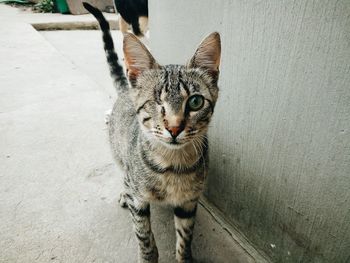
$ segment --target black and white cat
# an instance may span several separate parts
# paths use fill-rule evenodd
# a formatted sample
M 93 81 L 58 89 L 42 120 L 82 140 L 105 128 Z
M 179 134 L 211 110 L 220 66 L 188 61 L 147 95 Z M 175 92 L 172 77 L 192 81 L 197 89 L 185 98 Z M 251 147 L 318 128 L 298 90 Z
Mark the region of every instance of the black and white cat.
M 128 25 L 130 24 L 133 32 L 136 36 L 141 37 L 146 33 L 148 24 L 148 0 L 114 0 L 116 9 L 120 15 L 119 22 L 119 26 L 122 33 L 126 33 L 128 29 Z

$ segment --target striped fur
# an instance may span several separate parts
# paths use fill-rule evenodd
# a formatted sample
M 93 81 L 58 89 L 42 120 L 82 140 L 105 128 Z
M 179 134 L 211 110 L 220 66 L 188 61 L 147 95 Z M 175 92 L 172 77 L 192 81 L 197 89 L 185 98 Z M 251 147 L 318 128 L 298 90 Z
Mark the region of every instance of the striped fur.
M 85 2 L 83 2 L 83 6 L 98 20 L 103 36 L 102 34 L 104 44 L 104 48 L 112 79 L 117 90 L 117 92 L 125 91 L 128 85 L 127 80 L 125 76 L 123 71 L 123 67 L 119 64 L 118 60 L 118 56 L 114 48 L 114 44 L 110 32 L 110 27 L 108 22 L 100 11 L 96 8 Z
M 129 208 L 134 226 L 136 238 L 139 242 L 139 262 L 158 262 L 158 251 L 152 231 L 150 220 L 150 203 L 156 202 L 173 205 L 176 234 L 176 256 L 177 262 L 192 262 L 191 245 L 194 227 L 197 204 L 200 195 L 203 190 L 208 168 L 208 144 L 207 135 L 208 125 L 213 114 L 218 94 L 217 84 L 219 71 L 220 51 L 220 38 L 218 33 L 213 33 L 203 40 L 196 52 L 187 65 L 172 65 L 160 66 L 141 42 L 131 34 L 124 34 L 124 54 L 129 84 L 124 81 L 125 76 L 119 71 L 119 64 L 115 61 L 108 59 L 109 54 L 113 51 L 110 35 L 100 13 L 86 4 L 84 5 L 94 12 L 101 25 L 107 58 L 113 76 L 119 90 L 127 91 L 120 93 L 112 111 L 109 126 L 109 134 L 112 151 L 116 161 L 125 169 L 124 184 L 125 190 L 121 195 L 120 204 Z M 189 104 L 194 95 L 200 106 L 195 109 Z

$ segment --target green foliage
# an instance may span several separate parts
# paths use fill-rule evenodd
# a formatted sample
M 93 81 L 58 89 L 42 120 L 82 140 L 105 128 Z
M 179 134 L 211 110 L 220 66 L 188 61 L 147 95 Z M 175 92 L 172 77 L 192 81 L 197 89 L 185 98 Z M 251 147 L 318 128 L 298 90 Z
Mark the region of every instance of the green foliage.
M 46 13 L 50 13 L 54 12 L 54 1 L 52 0 L 41 0 L 36 4 L 34 6 L 34 10 L 40 12 Z

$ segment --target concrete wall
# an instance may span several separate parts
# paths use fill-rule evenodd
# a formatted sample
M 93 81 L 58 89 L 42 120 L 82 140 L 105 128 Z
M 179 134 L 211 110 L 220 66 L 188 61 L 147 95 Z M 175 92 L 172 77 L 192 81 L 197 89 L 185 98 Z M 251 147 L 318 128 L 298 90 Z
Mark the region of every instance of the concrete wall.
M 236 0 L 182 0 L 172 1 L 150 0 L 150 41 L 152 51 L 161 63 L 184 63 L 192 54 L 196 46 L 207 33 L 216 30 L 222 34 L 221 92 L 210 134 L 211 145 L 211 169 L 206 196 L 258 247 L 268 253 L 275 262 L 350 262 L 350 15 L 350 1 L 317 1 L 299 0 L 295 1 L 263 0 L 240 1 Z

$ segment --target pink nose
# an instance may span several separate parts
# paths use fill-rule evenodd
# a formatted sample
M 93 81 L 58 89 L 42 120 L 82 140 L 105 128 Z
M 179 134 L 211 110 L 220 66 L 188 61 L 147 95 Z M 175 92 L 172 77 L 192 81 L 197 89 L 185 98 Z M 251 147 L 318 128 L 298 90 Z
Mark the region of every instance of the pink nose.
M 168 127 L 167 129 L 170 133 L 173 138 L 175 138 L 180 134 L 183 129 L 181 126 L 174 126 L 176 127 L 172 126 L 174 127 Z

